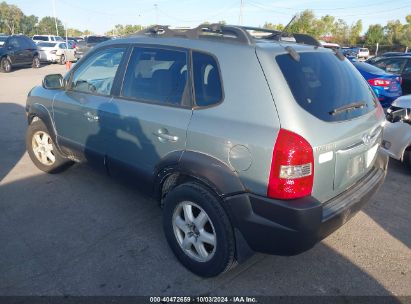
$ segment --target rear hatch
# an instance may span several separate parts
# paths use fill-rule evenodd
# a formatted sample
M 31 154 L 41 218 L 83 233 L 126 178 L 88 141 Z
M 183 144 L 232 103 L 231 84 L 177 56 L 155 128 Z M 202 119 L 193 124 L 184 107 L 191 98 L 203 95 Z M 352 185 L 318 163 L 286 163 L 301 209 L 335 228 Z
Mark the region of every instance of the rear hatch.
M 281 128 L 289 130 L 302 136 L 311 144 L 314 154 L 314 182 L 312 196 L 324 202 L 346 190 L 367 174 L 372 168 L 382 137 L 382 129 L 381 125 L 384 120 L 384 113 L 366 81 L 349 61 L 340 59 L 332 51 L 294 45 L 293 47 L 300 56 L 294 56 L 286 52 L 277 54 L 257 49 L 257 53 L 270 85 L 280 120 Z

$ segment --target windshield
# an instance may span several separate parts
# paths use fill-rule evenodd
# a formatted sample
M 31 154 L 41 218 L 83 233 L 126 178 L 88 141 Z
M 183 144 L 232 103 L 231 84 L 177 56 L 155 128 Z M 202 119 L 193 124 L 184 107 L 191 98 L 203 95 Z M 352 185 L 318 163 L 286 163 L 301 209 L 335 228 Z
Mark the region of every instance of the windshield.
M 280 55 L 275 58 L 286 80 L 295 99 L 300 106 L 316 117 L 324 121 L 339 121 L 351 119 L 361 116 L 371 111 L 377 106 L 373 95 L 366 81 L 348 60 L 340 60 L 334 53 L 328 52 L 309 52 L 305 53 L 299 53 L 300 57 L 299 61 L 294 60 L 289 54 Z M 333 110 L 344 107 L 348 105 L 361 102 L 364 103 L 364 107 L 356 107 L 333 114 Z
M 367 63 L 359 62 L 354 62 L 353 65 L 359 69 L 361 70 L 369 73 L 381 75 L 382 74 L 386 74 L 385 71 L 379 68 Z

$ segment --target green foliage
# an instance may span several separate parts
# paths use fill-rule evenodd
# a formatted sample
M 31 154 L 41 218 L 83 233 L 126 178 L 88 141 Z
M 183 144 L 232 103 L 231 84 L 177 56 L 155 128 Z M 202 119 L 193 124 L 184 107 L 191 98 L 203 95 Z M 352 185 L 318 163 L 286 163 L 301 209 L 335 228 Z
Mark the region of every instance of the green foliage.
M 38 17 L 33 15 L 27 16 L 23 15 L 23 16 L 20 23 L 20 29 L 21 33 L 26 35 L 31 36 L 36 34 L 36 26 L 38 22 Z
M 39 34 L 51 35 L 55 35 L 57 34 L 56 30 L 56 26 L 54 22 L 57 22 L 58 32 L 59 35 L 64 36 L 65 32 L 64 26 L 63 25 L 61 21 L 57 17 L 56 21 L 55 20 L 54 17 L 46 16 L 41 19 L 38 25 Z
M 370 25 L 365 35 L 366 37 L 366 41 L 365 39 L 366 44 L 374 44 L 383 42 L 384 36 L 384 28 L 379 24 L 373 24 L 375 25 Z
M 15 5 L 9 5 L 5 2 L 1 2 L 0 5 L 0 21 L 1 31 L 10 34 L 17 34 L 20 29 L 20 23 L 23 17 L 23 12 Z

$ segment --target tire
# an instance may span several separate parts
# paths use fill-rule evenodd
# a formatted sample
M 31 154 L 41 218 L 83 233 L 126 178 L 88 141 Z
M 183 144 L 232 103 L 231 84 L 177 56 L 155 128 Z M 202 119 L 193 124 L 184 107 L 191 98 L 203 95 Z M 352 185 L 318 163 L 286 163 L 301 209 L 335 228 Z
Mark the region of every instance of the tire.
M 60 56 L 59 64 L 62 65 L 64 65 L 66 61 L 65 55 L 64 54 Z
M 410 168 L 411 168 L 411 146 L 409 147 L 405 150 L 403 158 L 403 162 Z
M 213 277 L 225 272 L 232 268 L 235 264 L 235 244 L 232 226 L 218 198 L 209 190 L 197 183 L 186 183 L 178 186 L 169 192 L 164 201 L 163 227 L 165 235 L 169 245 L 177 258 L 187 269 L 196 274 L 203 277 Z
M 12 68 L 12 66 L 10 60 L 7 58 L 5 57 L 1 59 L 0 64 L 0 70 L 5 73 L 7 73 L 11 72 Z
M 29 155 L 31 159 L 38 169 L 47 173 L 58 173 L 63 171 L 67 169 L 73 162 L 63 157 L 58 151 L 55 144 L 52 139 L 48 132 L 47 128 L 41 120 L 34 120 L 28 127 L 26 138 L 26 148 Z
M 41 67 L 41 63 L 39 58 L 37 55 L 33 57 L 32 64 L 32 68 L 39 68 Z

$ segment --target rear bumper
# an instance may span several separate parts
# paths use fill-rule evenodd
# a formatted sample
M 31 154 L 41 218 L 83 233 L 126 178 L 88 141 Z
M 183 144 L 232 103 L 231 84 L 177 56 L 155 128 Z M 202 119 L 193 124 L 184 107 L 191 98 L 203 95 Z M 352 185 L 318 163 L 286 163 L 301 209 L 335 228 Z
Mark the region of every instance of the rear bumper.
M 388 156 L 379 153 L 375 165 L 369 173 L 353 186 L 341 194 L 327 202 L 321 203 L 312 197 L 308 197 L 291 201 L 284 201 L 271 199 L 247 193 L 225 198 L 226 205 L 235 229 L 237 243 L 245 240 L 246 244 L 237 244 L 237 249 L 247 247 L 258 252 L 281 255 L 291 255 L 300 253 L 311 248 L 318 242 L 336 230 L 356 214 L 378 189 L 384 181 L 388 162 Z

